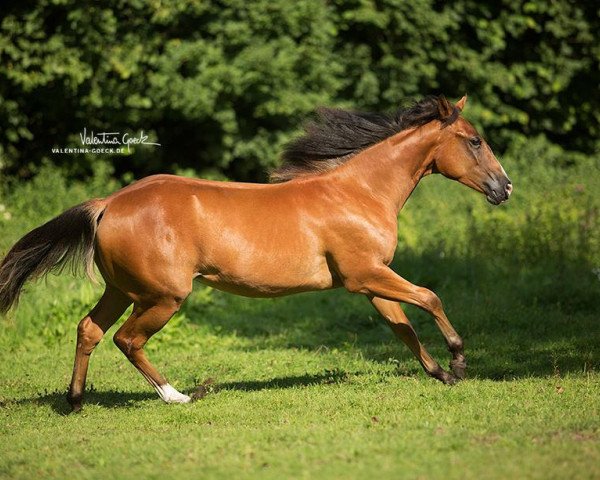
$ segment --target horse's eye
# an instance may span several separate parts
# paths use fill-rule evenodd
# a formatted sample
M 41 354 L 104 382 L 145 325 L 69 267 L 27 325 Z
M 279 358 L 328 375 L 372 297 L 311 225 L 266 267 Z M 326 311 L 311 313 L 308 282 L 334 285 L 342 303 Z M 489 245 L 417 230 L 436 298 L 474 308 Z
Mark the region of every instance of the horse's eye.
M 476 148 L 478 148 L 480 147 L 482 142 L 480 137 L 476 136 L 474 137 L 472 137 L 469 141 L 472 146 Z

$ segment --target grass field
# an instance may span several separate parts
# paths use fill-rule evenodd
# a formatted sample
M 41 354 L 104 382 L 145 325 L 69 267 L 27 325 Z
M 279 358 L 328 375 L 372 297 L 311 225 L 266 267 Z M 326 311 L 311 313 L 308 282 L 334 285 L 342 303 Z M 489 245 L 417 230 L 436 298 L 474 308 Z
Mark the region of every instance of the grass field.
M 364 298 L 337 291 L 298 295 L 275 300 L 252 300 L 212 291 L 199 285 L 175 318 L 148 343 L 148 354 L 176 388 L 186 392 L 212 378 L 206 397 L 191 405 L 164 405 L 109 339 L 115 327 L 92 355 L 85 409 L 79 414 L 69 416 L 65 397 L 73 360 L 76 324 L 101 292 L 86 281 L 65 275 L 30 285 L 18 309 L 0 322 L 0 478 L 343 478 L 561 478 L 600 478 L 600 354 L 599 281 L 593 249 L 597 227 L 582 226 L 578 237 L 569 236 L 585 216 L 576 216 L 583 197 L 561 197 L 558 221 L 545 215 L 540 202 L 516 191 L 512 203 L 495 211 L 473 193 L 437 180 L 419 188 L 400 221 L 402 238 L 394 267 L 408 279 L 434 289 L 443 300 L 449 317 L 465 341 L 470 378 L 451 388 L 427 377 L 405 346 L 398 343 Z M 33 184 L 3 199 L 14 218 L 0 223 L 2 249 L 43 218 L 90 193 L 83 190 L 64 190 L 63 205 L 50 200 L 62 187 Z M 406 309 L 427 348 L 445 365 L 450 358 L 432 319 L 418 309 Z M 537 208 L 540 228 L 526 219 Z M 497 229 L 497 236 L 486 235 L 486 225 Z M 544 201 L 560 203 L 547 194 Z
M 597 320 L 593 315 L 563 315 L 557 311 L 544 313 L 521 306 L 499 304 L 483 295 L 478 309 L 468 295 L 449 290 L 448 311 L 469 343 L 470 379 L 452 388 L 427 378 L 405 347 L 397 344 L 363 299 L 338 292 L 302 295 L 273 301 L 244 299 L 202 291 L 190 300 L 181 314 L 149 345 L 150 354 L 175 386 L 187 392 L 210 377 L 215 380 L 206 398 L 190 405 L 163 405 L 110 341 L 103 342 L 94 354 L 89 379 L 90 391 L 83 414 L 64 416 L 68 411 L 64 396 L 74 349 L 74 332 L 53 331 L 51 318 L 42 324 L 45 330 L 20 341 L 9 341 L 6 332 L 0 354 L 1 402 L 0 476 L 7 478 L 111 477 L 116 478 L 304 478 L 598 478 L 600 474 L 600 374 L 594 369 L 600 338 Z M 412 312 L 424 340 L 438 358 L 447 355 L 431 321 L 420 313 Z M 48 285 L 36 288 L 46 298 L 61 288 L 77 288 L 77 283 L 51 279 Z M 516 319 L 509 332 L 503 319 Z M 91 288 L 82 288 L 81 297 L 91 295 Z M 83 304 L 73 310 L 81 316 Z

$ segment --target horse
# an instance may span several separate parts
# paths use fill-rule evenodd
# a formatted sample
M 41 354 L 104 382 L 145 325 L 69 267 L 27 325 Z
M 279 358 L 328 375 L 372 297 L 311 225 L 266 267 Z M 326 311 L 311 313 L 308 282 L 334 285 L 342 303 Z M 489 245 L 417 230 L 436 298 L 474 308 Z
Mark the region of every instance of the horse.
M 436 172 L 482 193 L 495 206 L 509 199 L 513 186 L 488 144 L 461 114 L 466 104 L 466 95 L 454 105 L 441 95 L 429 96 L 391 115 L 322 108 L 305 128 L 304 134 L 289 143 L 282 153 L 282 165 L 271 174 L 272 182 L 263 184 L 211 181 L 163 174 L 144 178 L 104 198 L 92 199 L 73 207 L 19 239 L 0 264 L 0 313 L 6 313 L 16 302 L 27 278 L 36 278 L 70 264 L 83 264 L 91 277 L 96 265 L 106 285 L 100 300 L 78 324 L 74 367 L 67 398 L 73 412 L 81 410 L 90 356 L 107 331 L 133 303 L 132 313 L 114 334 L 114 342 L 166 403 L 188 403 L 194 398 L 175 390 L 150 362 L 143 349 L 148 340 L 166 324 L 190 294 L 194 280 L 223 291 L 251 297 L 270 297 L 342 287 L 349 292 L 364 295 L 390 326 L 394 334 L 409 347 L 428 375 L 450 386 L 465 377 L 466 362 L 463 341 L 449 321 L 438 296 L 429 289 L 413 284 L 389 268 L 397 247 L 398 214 L 421 179 Z M 425 349 L 399 303 L 416 305 L 430 314 L 443 335 L 452 358 L 447 372 Z

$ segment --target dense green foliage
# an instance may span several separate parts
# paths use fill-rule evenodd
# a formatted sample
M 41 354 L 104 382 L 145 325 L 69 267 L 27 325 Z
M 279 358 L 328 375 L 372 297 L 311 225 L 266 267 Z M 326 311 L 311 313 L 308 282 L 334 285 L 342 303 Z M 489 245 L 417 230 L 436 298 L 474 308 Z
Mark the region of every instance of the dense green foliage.
M 163 148 L 139 147 L 133 154 L 113 159 L 118 173 L 132 171 L 137 176 L 151 172 L 192 168 L 199 172 L 242 180 L 263 179 L 265 170 L 275 164 L 282 143 L 297 131 L 302 119 L 317 105 L 324 104 L 373 109 L 394 109 L 401 101 L 439 92 L 456 99 L 468 91 L 472 99 L 468 115 L 485 133 L 499 152 L 525 137 L 543 135 L 567 149 L 589 153 L 598 149 L 600 104 L 599 46 L 594 33 L 600 30 L 599 18 L 595 2 L 506 0 L 502 1 L 366 0 L 312 0 L 136 1 L 113 0 L 87 6 L 75 0 L 7 1 L 3 3 L 0 24 L 0 171 L 27 176 L 46 158 L 69 168 L 72 174 L 89 174 L 99 156 L 51 154 L 51 147 L 80 146 L 79 134 L 82 130 L 148 132 Z

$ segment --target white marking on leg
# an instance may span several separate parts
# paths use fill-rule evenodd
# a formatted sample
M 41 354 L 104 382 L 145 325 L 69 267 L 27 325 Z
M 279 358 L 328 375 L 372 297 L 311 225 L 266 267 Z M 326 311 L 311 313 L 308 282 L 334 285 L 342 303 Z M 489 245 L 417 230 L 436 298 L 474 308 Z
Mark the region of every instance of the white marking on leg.
M 186 395 L 181 393 L 169 384 L 156 386 L 156 389 L 161 399 L 167 403 L 187 403 L 191 402 L 191 398 Z

